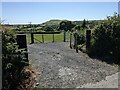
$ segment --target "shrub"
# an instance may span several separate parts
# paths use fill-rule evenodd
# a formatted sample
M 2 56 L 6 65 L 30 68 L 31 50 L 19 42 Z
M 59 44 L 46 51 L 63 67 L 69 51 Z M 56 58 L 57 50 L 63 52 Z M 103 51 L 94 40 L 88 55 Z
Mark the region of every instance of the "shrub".
M 6 90 L 6 89 L 11 90 L 17 90 L 17 87 L 21 80 L 22 70 L 26 67 L 24 66 L 28 66 L 28 63 L 26 62 L 25 61 L 24 55 L 22 51 L 18 50 L 18 48 L 15 42 L 16 42 L 15 38 L 14 31 L 9 29 L 10 28 L 3 28 L 2 35 L 2 75 L 3 73 L 2 78 L 3 90 L 5 89 Z
M 93 40 L 94 38 L 92 45 L 90 52 L 91 52 L 90 54 L 96 55 L 100 57 L 107 56 L 113 57 L 111 58 L 114 59 L 115 64 L 116 63 L 120 63 L 119 61 L 119 57 L 118 57 L 120 54 L 120 16 L 114 15 L 116 16 L 110 17 L 105 21 L 95 28 L 95 30 L 93 34 Z
M 77 40 L 77 44 L 80 45 L 84 44 L 85 42 L 85 36 L 81 34 L 82 35 L 78 35 Z

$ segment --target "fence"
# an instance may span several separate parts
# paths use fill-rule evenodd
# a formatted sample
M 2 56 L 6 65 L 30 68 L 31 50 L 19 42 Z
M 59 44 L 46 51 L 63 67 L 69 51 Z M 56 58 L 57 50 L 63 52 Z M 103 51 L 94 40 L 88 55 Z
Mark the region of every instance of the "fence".
M 38 42 L 38 43 L 41 42 L 39 43 L 50 42 L 62 42 L 69 41 L 69 36 L 70 38 L 69 32 L 66 33 L 66 41 L 64 35 L 62 32 L 18 32 L 18 34 L 26 34 L 27 38 L 27 42 L 28 44 L 32 44 Z
M 83 35 L 79 35 L 79 34 L 75 32 L 76 33 L 71 33 L 70 36 L 70 46 L 71 50 L 72 48 L 76 49 L 77 54 L 79 49 L 81 49 L 77 46 L 80 45 L 81 45 L 81 47 L 85 45 L 86 47 L 86 52 L 88 52 L 90 48 L 91 44 L 90 46 L 91 36 L 91 30 L 86 30 L 86 32 L 85 36 Z
M 41 34 L 42 36 L 42 43 L 44 43 L 45 39 L 44 38 L 44 34 L 52 34 L 52 40 L 53 38 L 52 42 L 56 41 L 55 40 L 54 34 L 60 34 L 60 32 L 33 32 L 35 33 L 31 33 L 31 44 L 34 43 L 34 34 Z
M 37 34 L 41 34 L 42 36 L 42 42 L 43 44 L 45 40 L 44 39 L 44 35 L 47 34 L 51 34 L 52 36 L 52 40 L 53 38 L 52 42 L 56 41 L 55 40 L 54 34 L 55 36 L 55 34 L 59 34 L 62 32 L 33 32 L 29 33 L 21 32 L 17 34 L 16 37 L 17 44 L 19 49 L 23 49 L 24 51 L 24 53 L 23 53 L 25 57 L 25 61 L 29 62 L 28 59 L 27 45 L 26 34 L 30 34 L 31 38 L 31 44 L 32 44 L 35 42 L 33 41 L 37 39 L 33 37 L 35 36 L 33 35 Z M 63 40 L 65 40 L 64 38 Z

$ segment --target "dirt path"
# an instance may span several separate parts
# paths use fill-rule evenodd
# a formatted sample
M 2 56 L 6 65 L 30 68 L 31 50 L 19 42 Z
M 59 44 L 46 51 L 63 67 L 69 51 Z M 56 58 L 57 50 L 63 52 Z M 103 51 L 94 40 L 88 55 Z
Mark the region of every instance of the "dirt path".
M 32 67 L 36 69 L 36 71 L 41 73 L 41 76 L 38 76 L 38 80 L 37 81 L 39 84 L 38 88 L 62 88 L 76 88 L 85 87 L 84 85 L 91 83 L 94 84 L 103 80 L 107 77 L 105 76 L 109 76 L 118 72 L 118 67 L 115 67 L 105 63 L 98 60 L 89 58 L 86 54 L 82 53 L 83 52 L 76 53 L 74 49 L 70 49 L 69 47 L 69 43 L 67 41 L 66 43 L 62 42 L 63 43 L 50 43 L 38 44 L 34 44 L 28 45 L 29 56 L 30 62 L 32 65 Z M 117 81 L 113 81 L 117 83 L 114 85 L 117 89 L 118 86 L 118 82 Z M 111 88 L 113 87 L 112 85 Z

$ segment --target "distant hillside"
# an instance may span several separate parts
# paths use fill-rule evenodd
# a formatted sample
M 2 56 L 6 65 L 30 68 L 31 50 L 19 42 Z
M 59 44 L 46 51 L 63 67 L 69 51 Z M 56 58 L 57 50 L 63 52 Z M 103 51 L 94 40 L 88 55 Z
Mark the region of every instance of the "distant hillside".
M 40 25 L 43 26 L 47 26 L 45 25 L 50 26 L 55 25 L 59 25 L 62 20 L 52 19 L 54 20 L 50 20 L 45 22 Z M 82 24 L 84 22 L 82 21 L 71 21 L 75 24 Z
M 59 26 L 60 22 L 64 20 L 55 19 L 54 19 L 47 21 L 41 24 L 31 24 L 35 26 L 33 27 L 37 27 L 48 26 Z M 19 26 L 23 27 L 24 26 L 30 27 L 30 24 L 19 24 L 11 25 L 13 24 L 9 25 L 11 24 L 5 24 L 2 26 L 10 26 L 15 27 Z M 105 20 L 90 20 L 87 22 L 94 24 L 98 24 L 104 21 Z M 79 25 L 77 24 L 82 24 L 84 22 L 82 21 L 72 21 L 74 24 Z
M 63 20 L 52 19 L 54 20 L 50 20 L 41 24 L 41 26 L 47 26 L 45 25 L 50 26 L 55 25 L 59 25 L 59 23 Z
M 52 20 L 50 20 L 45 22 L 40 25 L 42 26 L 44 26 L 49 25 L 47 26 L 51 25 L 49 26 L 54 25 L 59 25 L 62 20 L 54 19 Z M 71 21 L 75 24 L 82 24 L 84 22 L 82 21 Z
M 82 21 L 73 21 L 73 23 L 78 24 L 82 24 L 84 22 Z

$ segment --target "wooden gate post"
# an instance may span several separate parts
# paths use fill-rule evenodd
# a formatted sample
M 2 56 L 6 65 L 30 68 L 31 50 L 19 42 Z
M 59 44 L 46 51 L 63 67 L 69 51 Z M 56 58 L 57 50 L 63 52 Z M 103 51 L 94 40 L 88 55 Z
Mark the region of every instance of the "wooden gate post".
M 54 41 L 54 33 L 53 35 L 53 43 Z
M 90 46 L 91 36 L 91 30 L 86 30 L 86 51 L 88 52 L 90 48 L 91 44 Z
M 71 45 L 72 41 L 72 31 L 70 34 L 70 47 L 72 50 L 72 43 Z
M 17 39 L 18 49 L 27 48 L 26 35 L 17 35 Z
M 24 49 L 25 60 L 24 58 L 24 60 L 28 62 L 29 62 L 28 59 L 27 44 L 26 39 L 26 35 L 17 35 L 17 36 L 16 40 L 18 45 L 18 49 Z
M 44 43 L 44 35 L 42 33 L 42 43 Z
M 31 33 L 31 44 L 34 43 L 34 35 L 35 34 Z
M 66 31 L 64 29 L 64 42 L 66 42 Z
M 78 50 L 77 41 L 78 43 L 77 38 L 78 34 L 76 32 L 75 34 L 75 47 L 77 54 L 78 52 Z

